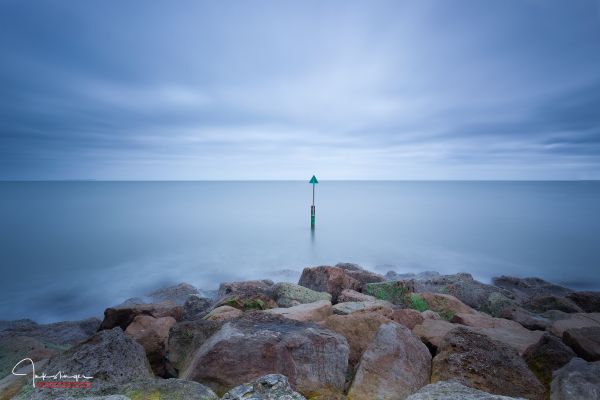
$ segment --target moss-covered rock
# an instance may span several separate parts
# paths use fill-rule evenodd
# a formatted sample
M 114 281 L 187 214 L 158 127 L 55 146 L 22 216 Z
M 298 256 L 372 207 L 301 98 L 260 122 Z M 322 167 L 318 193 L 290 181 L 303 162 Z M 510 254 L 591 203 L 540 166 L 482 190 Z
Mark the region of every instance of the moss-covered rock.
M 279 307 L 290 307 L 302 304 L 310 303 L 323 300 L 331 301 L 332 297 L 331 294 L 324 292 L 320 292 L 292 283 L 282 282 L 273 286 L 273 295 L 276 302 Z
M 407 295 L 414 292 L 414 281 L 409 280 L 407 281 L 394 281 L 371 283 L 366 284 L 363 291 L 369 295 L 376 297 L 378 299 L 385 300 L 397 305 L 410 306 Z

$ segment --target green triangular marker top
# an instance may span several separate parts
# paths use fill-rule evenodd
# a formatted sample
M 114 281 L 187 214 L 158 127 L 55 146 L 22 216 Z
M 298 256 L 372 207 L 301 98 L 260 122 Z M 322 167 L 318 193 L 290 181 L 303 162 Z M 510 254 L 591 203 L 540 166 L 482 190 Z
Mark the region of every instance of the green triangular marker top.
M 309 183 L 313 184 L 317 184 L 318 182 L 318 181 L 315 175 L 314 174 L 309 182 Z

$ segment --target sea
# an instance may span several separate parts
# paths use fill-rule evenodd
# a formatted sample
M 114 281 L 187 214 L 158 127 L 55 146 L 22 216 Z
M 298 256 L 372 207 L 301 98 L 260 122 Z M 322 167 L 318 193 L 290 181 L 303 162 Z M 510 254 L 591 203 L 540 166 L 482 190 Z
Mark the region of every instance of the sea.
M 98 181 L 0 182 L 0 321 L 27 318 L 43 323 L 102 316 L 104 309 L 161 287 L 186 281 L 208 293 L 218 288 L 220 282 L 249 279 L 267 279 L 296 282 L 304 267 L 352 262 L 379 273 L 437 271 L 443 274 L 468 272 L 484 283 L 499 275 L 534 276 L 578 290 L 600 290 L 600 181 L 333 181 L 321 180 L 315 187 L 316 224 L 314 231 L 309 224 L 313 187 L 306 181 Z

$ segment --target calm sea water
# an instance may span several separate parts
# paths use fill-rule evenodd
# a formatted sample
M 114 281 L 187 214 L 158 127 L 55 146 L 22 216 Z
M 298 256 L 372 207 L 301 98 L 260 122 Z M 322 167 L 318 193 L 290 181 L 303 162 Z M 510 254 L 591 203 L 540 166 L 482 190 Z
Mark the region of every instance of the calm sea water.
M 469 272 L 484 282 L 497 275 L 537 276 L 578 289 L 600 289 L 600 182 L 322 182 L 316 187 L 317 225 L 315 232 L 310 231 L 311 186 L 305 182 L 0 182 L 0 319 L 32 318 L 42 323 L 101 315 L 104 308 L 158 287 L 184 281 L 205 289 L 215 289 L 221 281 L 252 278 L 295 280 L 304 266 L 350 261 L 383 273 L 392 270 L 408 273 L 434 269 L 442 273 Z

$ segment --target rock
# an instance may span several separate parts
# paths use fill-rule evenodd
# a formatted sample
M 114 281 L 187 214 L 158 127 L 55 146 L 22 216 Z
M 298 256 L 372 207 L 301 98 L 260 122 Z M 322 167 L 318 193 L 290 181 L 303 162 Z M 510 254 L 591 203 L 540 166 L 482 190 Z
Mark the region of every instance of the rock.
M 60 346 L 65 345 L 71 345 L 87 338 L 94 334 L 100 325 L 100 321 L 96 318 L 90 318 L 78 321 L 67 321 L 48 324 L 38 324 L 30 320 L 13 321 L 15 323 L 5 322 L 5 328 L 0 333 L 0 338 L 11 336 L 24 336 L 36 339 L 41 342 L 55 344 Z
M 182 319 L 184 312 L 183 307 L 174 303 L 169 301 L 169 302 L 146 304 L 138 304 L 124 305 L 107 308 L 104 313 L 104 319 L 97 330 L 111 329 L 115 327 L 119 327 L 124 331 L 127 327 L 134 319 L 137 315 L 147 315 L 155 318 L 168 317 L 172 317 L 177 321 Z
M 268 372 L 286 375 L 294 388 L 308 398 L 323 392 L 342 392 L 347 368 L 349 347 L 346 339 L 337 333 L 312 323 L 297 321 L 262 312 L 249 312 L 237 320 L 228 322 L 199 348 L 189 366 L 182 374 L 182 378 L 200 382 L 209 386 L 218 393 L 222 393 L 236 386 L 252 380 Z
M 481 310 L 495 317 L 501 317 L 505 310 L 510 309 L 514 309 L 521 308 L 518 303 L 514 300 L 509 298 L 498 292 L 494 292 L 489 295 L 487 300 L 482 306 Z
M 522 278 L 507 276 L 501 276 L 499 277 L 495 277 L 491 280 L 495 286 L 508 290 L 515 295 L 516 299 L 523 301 L 535 295 L 544 294 L 563 297 L 569 294 L 572 290 L 546 281 L 539 278 L 532 277 L 526 278 Z
M 398 323 L 412 330 L 416 325 L 423 323 L 424 319 L 421 313 L 415 310 L 411 309 L 398 309 L 389 314 L 384 314 L 389 318 Z
M 466 328 L 461 327 L 450 330 L 440 343 L 437 354 L 434 358 L 431 379 L 432 383 L 454 379 L 465 385 L 490 393 L 516 397 L 524 397 L 528 399 L 544 399 L 544 388 L 515 349 L 489 337 Z
M 274 284 L 271 280 L 266 279 L 264 280 L 256 280 L 236 282 L 231 282 L 221 283 L 219 288 L 218 295 L 220 298 L 234 294 L 241 294 L 248 295 L 260 293 L 270 297 L 273 295 L 272 289 Z
M 345 262 L 346 263 L 338 263 L 334 266 L 337 268 L 340 268 L 349 271 L 364 271 L 364 268 L 357 264 L 353 263 L 349 263 Z
M 164 377 L 167 376 L 165 365 L 166 346 L 169 336 L 169 330 L 176 322 L 174 318 L 168 317 L 155 318 L 147 315 L 139 315 L 134 318 L 132 323 L 128 325 L 125 333 L 137 341 L 144 349 L 153 371 L 158 376 Z
M 332 314 L 332 309 L 331 302 L 327 300 L 322 300 L 313 303 L 301 304 L 293 307 L 283 308 L 275 308 L 264 311 L 267 313 L 278 315 L 291 319 L 301 321 L 308 321 L 319 322 L 324 320 Z
M 429 348 L 431 353 L 433 354 L 437 353 L 438 348 L 445 335 L 450 331 L 458 327 L 457 325 L 450 323 L 444 320 L 425 319 L 422 324 L 416 325 L 412 330 L 413 334 L 419 337 L 424 344 Z
M 259 378 L 252 382 L 241 385 L 227 392 L 222 398 L 222 400 L 243 400 L 247 399 L 258 400 L 306 400 L 303 396 L 293 390 L 288 381 L 287 377 L 277 374 L 270 374 Z
M 263 293 L 235 293 L 221 298 L 215 303 L 214 307 L 217 308 L 225 305 L 236 308 L 243 311 L 254 310 L 264 310 L 278 307 L 274 299 Z
M 193 286 L 186 283 L 181 283 L 179 284 L 156 290 L 147 294 L 147 296 L 151 299 L 151 303 L 155 303 L 172 302 L 178 305 L 184 305 L 190 295 L 200 295 L 198 289 Z
M 497 292 L 510 299 L 515 298 L 514 294 L 507 290 L 499 287 L 482 283 L 473 279 L 472 275 L 465 273 L 450 275 L 444 275 L 427 279 L 414 281 L 416 282 L 415 288 L 417 292 L 434 292 L 452 295 L 467 305 L 477 310 L 484 311 L 488 300 L 491 294 Z
M 334 314 L 343 315 L 347 315 L 359 311 L 367 311 L 380 312 L 384 314 L 390 314 L 393 310 L 393 306 L 390 302 L 375 300 L 377 301 L 353 302 L 348 302 L 335 304 L 332 308 Z
M 301 304 L 310 303 L 322 300 L 331 301 L 331 294 L 324 292 L 317 292 L 306 287 L 290 283 L 278 283 L 273 286 L 273 295 L 276 302 L 279 307 L 292 307 Z
M 526 400 L 521 398 L 510 397 L 492 394 L 468 387 L 456 381 L 440 381 L 424 387 L 417 392 L 407 397 L 406 400 L 516 400 Z
M 431 356 L 426 346 L 405 327 L 393 322 L 381 325 L 373 341 L 363 353 L 355 376 L 348 393 L 348 400 L 365 399 L 403 399 L 428 383 L 431 369 Z
M 407 306 L 406 296 L 410 293 L 414 293 L 414 281 L 407 280 L 409 281 L 391 281 L 376 283 L 370 283 L 365 286 L 363 291 L 368 294 L 373 296 L 378 299 L 388 301 L 394 304 L 403 306 Z
M 551 400 L 559 400 L 586 399 L 584 400 L 600 399 L 600 362 L 587 362 L 580 358 L 573 358 L 569 363 L 553 374 L 553 378 L 551 386 Z
M 451 320 L 453 322 L 471 327 L 478 333 L 484 334 L 493 339 L 496 339 L 512 347 L 517 350 L 522 355 L 528 347 L 538 342 L 543 334 L 543 331 L 532 331 L 525 328 L 516 322 L 500 318 L 494 318 L 482 313 L 474 314 L 465 314 L 459 313 Z
M 378 300 L 374 297 L 366 294 L 360 293 L 354 290 L 350 289 L 344 289 L 338 297 L 338 303 L 347 302 L 358 302 L 373 301 Z
M 421 317 L 422 315 L 423 319 L 430 319 L 439 320 L 443 318 L 438 314 L 438 313 L 431 310 L 427 310 L 422 312 L 421 313 Z
M 556 319 L 552 324 L 549 329 L 550 332 L 560 338 L 562 338 L 564 331 L 571 329 L 587 327 L 595 327 L 600 326 L 600 313 L 575 313 L 571 314 L 566 314 L 566 317 L 562 319 Z
M 346 338 L 349 345 L 349 357 L 348 361 L 351 373 L 353 372 L 358 364 L 361 356 L 370 343 L 372 342 L 381 325 L 390 321 L 389 319 L 380 314 L 372 312 L 356 312 L 348 315 L 333 315 L 326 319 L 323 325 L 328 328 L 340 334 Z
M 545 386 L 549 392 L 553 371 L 558 370 L 576 356 L 574 352 L 559 339 L 549 334 L 545 334 L 539 342 L 529 347 L 523 355 L 523 357 L 540 382 Z
M 346 270 L 346 273 L 352 277 L 360 282 L 360 289 L 364 288 L 365 285 L 369 283 L 384 282 L 386 281 L 386 278 L 383 276 L 370 271 L 364 270 Z
M 454 315 L 458 313 L 471 314 L 477 313 L 471 308 L 463 303 L 455 297 L 450 295 L 437 293 L 430 293 L 424 292 L 422 293 L 415 293 L 411 298 L 417 297 L 423 299 L 427 306 L 427 308 L 436 312 L 446 320 L 451 320 Z M 418 310 L 422 312 L 427 310 Z
M 583 292 L 577 292 L 571 293 L 566 297 L 571 300 L 581 308 L 587 313 L 600 313 L 600 292 L 585 291 Z
M 69 394 L 78 397 L 97 393 L 104 394 L 114 394 L 116 388 L 134 381 L 152 378 L 150 367 L 143 347 L 117 327 L 109 330 L 102 330 L 88 339 L 65 351 L 51 358 L 45 370 L 51 373 L 59 371 L 69 375 L 80 374 L 93 377 L 91 389 L 69 389 Z M 36 393 L 42 392 L 47 395 L 56 394 L 61 394 L 61 389 L 36 389 Z
M 421 272 L 417 274 L 413 273 L 407 273 L 399 274 L 394 271 L 388 271 L 385 275 L 386 280 L 411 280 L 420 281 L 427 280 L 440 277 L 440 274 L 435 271 L 427 271 Z
M 207 313 L 211 306 L 212 302 L 210 299 L 201 296 L 199 295 L 193 294 L 188 297 L 183 306 L 184 312 L 184 316 L 183 318 L 188 320 L 198 318 L 203 316 Z
M 30 319 L 22 319 L 18 320 L 0 320 L 0 331 L 8 330 L 19 331 L 23 329 L 31 329 L 31 327 L 35 327 L 39 325 L 34 321 Z
M 318 292 L 326 292 L 332 294 L 332 302 L 338 302 L 338 297 L 344 289 L 351 289 L 359 291 L 362 287 L 361 282 L 349 275 L 347 271 L 341 268 L 326 266 L 317 266 L 319 267 L 305 268 L 303 271 L 298 284 Z
M 592 327 L 588 327 L 568 329 L 563 333 L 563 341 L 574 350 L 577 355 L 587 361 L 593 362 L 594 361 L 600 361 L 600 326 L 596 326 Z
M 532 313 L 520 307 L 515 307 L 513 308 L 505 308 L 501 313 L 500 317 L 517 322 L 527 329 L 532 330 L 545 330 L 550 327 L 551 321 L 548 319 Z
M 178 379 L 151 379 L 136 382 L 126 385 L 121 391 L 127 396 L 133 400 L 141 399 L 156 400 L 185 400 L 189 399 L 200 400 L 219 400 L 218 396 L 210 389 L 200 383 Z
M 0 338 L 0 378 L 10 375 L 13 368 L 19 361 L 25 358 L 30 358 L 35 362 L 48 358 L 57 353 L 60 349 L 53 348 L 42 342 L 33 338 L 22 336 L 6 336 Z
M 233 307 L 226 305 L 217 307 L 210 311 L 203 319 L 209 321 L 221 322 L 230 320 L 239 317 L 243 315 L 243 311 Z
M 580 313 L 584 311 L 574 302 L 570 299 L 549 294 L 538 294 L 533 296 L 523 303 L 523 307 L 535 313 L 542 313 L 549 310 L 557 310 L 569 313 Z
M 11 365 L 7 375 L 4 378 L 0 379 L 0 400 L 9 400 L 14 398 L 22 389 L 26 384 L 28 387 L 31 383 L 30 377 L 33 371 L 33 367 L 31 363 L 25 362 L 17 368 L 15 372 L 18 374 L 26 374 L 24 375 L 14 375 L 11 373 L 14 366 L 24 358 L 20 358 Z M 49 359 L 43 359 L 41 360 L 34 360 L 36 369 L 36 371 L 44 370 L 44 369 Z M 3 365 L 4 361 L 2 361 Z
M 194 354 L 201 346 L 205 342 L 223 326 L 222 322 L 206 320 L 196 320 L 194 321 L 186 321 L 175 324 L 170 330 L 166 352 L 167 364 L 167 368 L 170 376 L 175 377 L 179 377 L 179 372 L 185 370 L 192 359 Z

